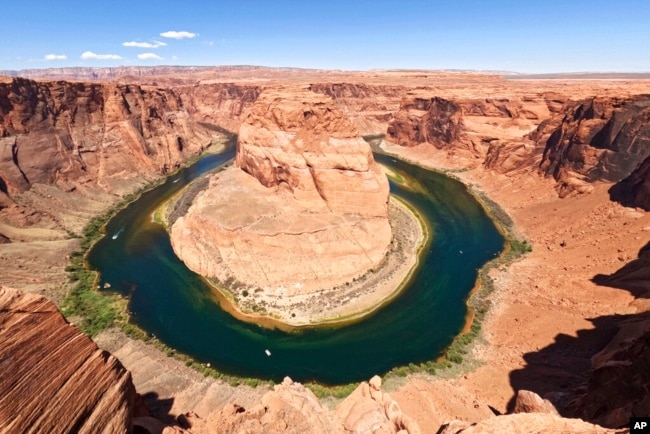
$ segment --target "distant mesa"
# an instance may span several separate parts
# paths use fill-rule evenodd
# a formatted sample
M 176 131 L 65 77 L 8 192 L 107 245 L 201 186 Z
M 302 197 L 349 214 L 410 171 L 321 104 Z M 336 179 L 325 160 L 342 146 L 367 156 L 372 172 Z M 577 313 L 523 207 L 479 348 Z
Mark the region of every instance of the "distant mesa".
M 239 282 L 264 293 L 292 296 L 307 295 L 319 290 L 349 283 L 380 264 L 387 252 L 392 236 L 388 216 L 389 187 L 386 176 L 375 162 L 369 145 L 361 138 L 349 119 L 328 96 L 299 89 L 272 89 L 262 92 L 256 102 L 244 113 L 237 146 L 236 165 L 212 177 L 208 188 L 199 194 L 185 216 L 179 218 L 170 229 L 173 249 L 191 270 L 222 282 Z

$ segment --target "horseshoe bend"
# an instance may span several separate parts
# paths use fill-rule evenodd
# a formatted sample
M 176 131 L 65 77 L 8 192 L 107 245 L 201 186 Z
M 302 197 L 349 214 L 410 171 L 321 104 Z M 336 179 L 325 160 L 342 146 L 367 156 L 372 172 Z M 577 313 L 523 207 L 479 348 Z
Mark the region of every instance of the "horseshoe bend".
M 593 76 L 513 77 L 483 73 L 398 70 L 354 72 L 239 67 L 192 69 L 126 67 L 25 72 L 0 80 L 0 342 L 0 432 L 191 432 L 423 433 L 496 432 L 621 432 L 632 418 L 649 415 L 649 337 L 650 82 L 641 76 Z M 322 387 L 286 379 L 275 385 L 251 379 L 226 379 L 206 360 L 185 359 L 150 332 L 141 339 L 122 315 L 138 303 L 152 309 L 169 295 L 156 286 L 142 301 L 142 285 L 160 282 L 158 268 L 140 268 L 139 258 L 163 251 L 229 291 L 245 314 L 264 314 L 285 323 L 305 324 L 324 310 L 322 322 L 371 309 L 370 292 L 354 292 L 353 284 L 378 288 L 392 260 L 407 267 L 394 269 L 395 289 L 411 267 L 406 246 L 416 252 L 426 229 L 391 194 L 381 164 L 392 157 L 410 168 L 442 169 L 479 195 L 526 245 L 511 245 L 528 254 L 487 271 L 486 302 L 466 336 L 479 337 L 463 347 L 445 347 L 443 360 L 400 364 L 383 378 L 373 377 L 321 399 Z M 225 142 L 220 127 L 239 133 L 235 163 L 182 191 L 179 167 Z M 348 347 L 334 361 L 317 345 L 304 345 L 327 369 L 351 364 L 365 348 L 389 347 L 397 357 L 416 339 L 429 340 L 431 335 L 411 326 L 400 332 L 394 345 L 375 338 Z M 106 234 L 95 246 L 124 244 L 130 258 L 106 254 L 118 267 L 129 268 L 142 280 L 121 279 L 104 272 L 97 282 L 93 271 L 85 267 L 86 232 L 97 235 Z M 167 214 L 174 251 L 153 244 L 144 229 L 168 236 L 147 207 L 152 180 L 178 189 L 179 212 Z M 240 321 L 232 326 L 255 338 L 244 357 L 290 377 L 285 348 L 269 345 L 273 331 Z M 140 189 L 147 189 L 133 204 L 145 203 L 133 225 L 123 227 L 120 220 L 132 205 L 120 209 L 111 220 L 94 220 Z M 211 337 L 212 330 L 199 328 L 215 351 L 230 357 L 245 344 Z M 191 344 L 195 337 L 176 316 L 152 313 Z M 200 309 L 212 303 L 180 279 L 173 282 Z M 441 202 L 458 196 L 458 189 L 445 197 L 435 184 L 412 184 L 413 189 L 441 195 Z M 373 156 L 363 138 L 373 134 L 387 156 Z M 464 208 L 465 212 L 442 216 L 449 222 L 477 208 Z M 470 249 L 453 249 L 457 258 L 467 259 Z M 379 325 L 388 329 L 397 323 L 396 315 Z M 375 373 L 375 361 L 370 357 L 362 362 Z M 434 242 L 447 235 L 432 228 Z M 332 326 L 334 338 L 346 335 Z M 378 301 L 391 294 L 375 293 Z
M 389 200 L 388 179 L 374 159 L 369 144 L 362 139 L 350 120 L 329 96 L 301 90 L 265 90 L 243 117 L 238 137 L 235 165 L 211 177 L 207 188 L 197 195 L 187 213 L 176 220 L 171 228 L 171 240 L 174 250 L 190 269 L 208 278 L 236 299 L 240 309 L 267 314 L 290 325 L 303 325 L 345 319 L 370 311 L 396 292 L 415 264 L 418 247 L 424 242 L 422 228 L 409 209 L 395 199 Z

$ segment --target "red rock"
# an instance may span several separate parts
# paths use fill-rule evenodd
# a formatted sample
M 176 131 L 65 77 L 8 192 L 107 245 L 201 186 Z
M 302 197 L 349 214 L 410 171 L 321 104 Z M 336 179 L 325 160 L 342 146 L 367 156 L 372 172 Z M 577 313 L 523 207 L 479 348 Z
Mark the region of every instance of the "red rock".
M 171 240 L 175 251 L 188 267 L 202 275 L 217 278 L 223 282 L 231 278 L 275 295 L 301 295 L 350 282 L 381 262 L 391 240 L 388 210 L 389 187 L 386 177 L 374 161 L 369 145 L 359 137 L 356 129 L 330 98 L 306 90 L 265 90 L 246 114 L 239 133 L 236 166 L 214 176 L 208 188 L 197 196 L 187 214 L 176 221 L 171 229 Z
M 3 432 L 35 433 L 40 432 L 111 433 L 131 431 L 136 398 L 136 393 L 130 375 L 114 357 L 99 348 L 86 336 L 64 319 L 52 302 L 40 296 L 0 287 L 0 347 L 2 351 L 0 361 L 0 423 Z
M 559 415 L 556 409 L 550 401 L 543 399 L 537 394 L 533 392 L 525 390 L 518 390 L 513 413 L 545 413 Z

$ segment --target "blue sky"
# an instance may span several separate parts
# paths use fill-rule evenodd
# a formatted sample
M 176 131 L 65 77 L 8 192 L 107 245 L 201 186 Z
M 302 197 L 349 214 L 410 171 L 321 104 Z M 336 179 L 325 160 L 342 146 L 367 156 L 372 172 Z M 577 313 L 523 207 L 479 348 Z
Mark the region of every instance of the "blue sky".
M 510 0 L 388 1 L 384 0 L 274 1 L 241 0 L 235 1 L 160 0 L 156 2 L 135 0 L 95 1 L 11 0 L 2 7 L 3 24 L 0 39 L 0 69 L 15 69 L 82 66 L 157 65 L 252 65 L 357 70 L 381 68 L 503 70 L 534 73 L 591 71 L 650 72 L 650 0 L 563 0 Z

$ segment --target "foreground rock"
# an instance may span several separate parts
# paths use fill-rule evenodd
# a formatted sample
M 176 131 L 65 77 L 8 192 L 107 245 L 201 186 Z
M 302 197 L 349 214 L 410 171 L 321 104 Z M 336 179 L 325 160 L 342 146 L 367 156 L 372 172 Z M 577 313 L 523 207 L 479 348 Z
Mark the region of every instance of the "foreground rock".
M 92 341 L 64 319 L 52 302 L 43 297 L 6 288 L 0 288 L 0 347 L 2 351 L 0 361 L 0 431 L 29 433 L 46 432 L 117 433 L 130 431 L 135 408 L 136 394 L 130 375 L 114 357 L 98 348 Z
M 178 416 L 178 428 L 193 434 L 233 434 L 245 432 L 251 434 L 275 434 L 285 433 L 308 434 L 349 434 L 353 433 L 404 434 L 420 434 L 421 430 L 415 421 L 403 413 L 397 403 L 386 393 L 381 391 L 381 378 L 375 377 L 368 382 L 364 382 L 332 412 L 322 405 L 316 396 L 308 389 L 286 377 L 284 381 L 262 397 L 261 402 L 247 409 L 233 402 L 203 418 L 193 412 Z M 165 432 L 173 432 L 170 426 Z
M 619 331 L 603 350 L 592 358 L 592 367 L 586 392 L 573 403 L 575 415 L 583 419 L 592 421 L 601 425 L 614 428 L 621 428 L 627 426 L 631 417 L 647 417 L 650 411 L 650 311 L 621 322 Z
M 303 91 L 287 95 L 281 91 L 265 91 L 245 117 L 239 136 L 236 166 L 213 177 L 207 190 L 199 194 L 187 214 L 176 221 L 171 230 L 171 241 L 177 255 L 195 272 L 225 282 L 243 282 L 251 292 L 288 296 L 307 295 L 318 290 L 348 284 L 381 263 L 391 241 L 391 230 L 388 218 L 388 181 L 374 160 L 370 149 L 347 118 L 328 97 Z
M 534 413 L 528 414 L 517 414 L 492 417 L 477 423 L 471 423 L 459 421 L 452 422 L 442 427 L 438 434 L 490 434 L 501 433 L 524 434 L 532 433 L 543 434 L 568 433 L 581 434 L 606 434 L 623 432 L 603 428 L 578 419 L 569 419 L 550 414 Z

